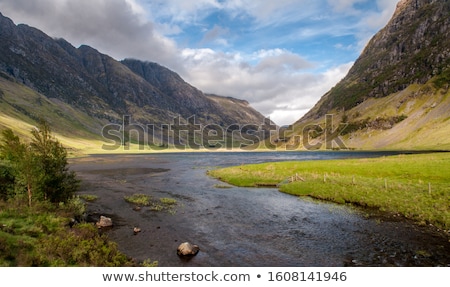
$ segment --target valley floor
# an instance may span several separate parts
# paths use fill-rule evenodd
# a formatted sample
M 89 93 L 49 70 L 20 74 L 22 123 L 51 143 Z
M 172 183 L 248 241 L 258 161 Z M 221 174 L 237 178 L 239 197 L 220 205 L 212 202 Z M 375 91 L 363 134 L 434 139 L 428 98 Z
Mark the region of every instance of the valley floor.
M 355 159 L 291 162 L 270 163 L 251 165 L 244 165 L 210 171 L 211 175 L 231 184 L 239 186 L 278 186 L 280 191 L 294 195 L 310 197 L 340 203 L 348 203 L 360 206 L 379 209 L 395 216 L 402 216 L 413 220 L 421 224 L 431 224 L 442 230 L 450 230 L 450 188 L 449 184 L 450 164 L 450 152 L 391 156 L 387 157 L 367 159 Z

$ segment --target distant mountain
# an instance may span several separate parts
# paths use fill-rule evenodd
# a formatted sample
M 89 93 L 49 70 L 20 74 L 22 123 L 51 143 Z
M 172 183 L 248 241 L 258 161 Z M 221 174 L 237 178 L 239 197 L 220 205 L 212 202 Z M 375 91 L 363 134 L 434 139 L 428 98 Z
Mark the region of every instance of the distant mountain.
M 243 126 L 249 124 L 260 125 L 265 121 L 264 116 L 252 108 L 246 102 L 234 99 L 207 95 L 187 83 L 176 73 L 155 63 L 127 59 L 120 62 L 86 45 L 76 48 L 63 39 L 53 39 L 41 31 L 23 24 L 15 25 L 12 20 L 0 14 L 0 105 L 5 116 L 18 119 L 26 124 L 33 124 L 40 116 L 52 121 L 56 131 L 67 135 L 79 133 L 100 140 L 101 128 L 107 124 L 122 124 L 124 116 L 142 126 L 150 125 L 161 126 L 153 134 L 162 135 L 162 126 L 173 123 L 175 118 L 186 120 L 190 128 L 196 128 L 196 124 L 203 126 L 213 125 L 222 127 L 227 138 L 233 132 L 226 129 L 233 125 Z M 52 112 L 31 103 L 37 99 L 51 106 Z M 60 125 L 64 117 L 70 119 L 65 127 Z M 10 126 L 5 119 L 2 123 L 0 116 L 0 126 Z M 235 137 L 237 146 L 244 139 Z M 202 132 L 207 134 L 210 128 Z M 76 132 L 82 130 L 86 133 Z M 171 139 L 161 139 L 167 141 Z
M 177 110 L 179 114 L 186 118 L 195 115 L 204 122 L 214 123 L 223 126 L 227 126 L 238 123 L 241 124 L 259 124 L 263 123 L 264 117 L 250 106 L 248 102 L 234 98 L 205 94 L 201 91 L 185 82 L 179 75 L 168 69 L 156 63 L 148 62 L 144 62 L 132 59 L 126 59 L 120 62 L 130 69 L 130 70 L 144 79 L 154 87 L 161 91 L 175 101 L 174 106 L 167 108 Z
M 396 149 L 400 148 L 413 149 L 450 149 L 450 96 L 449 92 L 450 80 L 450 0 L 403 0 L 398 3 L 396 11 L 388 24 L 372 38 L 345 78 L 321 98 L 319 102 L 303 117 L 295 123 L 281 140 L 283 143 L 293 142 L 295 137 L 302 137 L 302 142 L 329 142 L 338 135 L 343 140 L 338 148 L 344 147 L 360 149 Z M 326 135 L 326 125 L 335 131 Z M 334 116 L 326 118 L 327 113 Z M 332 118 L 333 127 L 329 124 Z

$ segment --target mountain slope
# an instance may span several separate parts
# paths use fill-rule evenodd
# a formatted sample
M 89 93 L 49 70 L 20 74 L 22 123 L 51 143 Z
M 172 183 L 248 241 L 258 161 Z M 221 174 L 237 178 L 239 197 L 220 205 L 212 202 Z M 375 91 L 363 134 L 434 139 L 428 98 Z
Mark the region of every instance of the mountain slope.
M 295 135 L 308 136 L 304 129 L 313 125 L 319 125 L 313 135 L 309 134 L 311 141 L 318 140 L 326 141 L 324 130 L 325 114 L 333 114 L 333 128 L 342 123 L 348 123 L 347 127 L 341 126 L 339 133 L 348 148 L 381 149 L 397 148 L 420 149 L 450 149 L 450 138 L 444 134 L 449 131 L 450 103 L 449 91 L 450 79 L 450 1 L 424 0 L 403 0 L 398 3 L 396 11 L 388 24 L 372 38 L 345 78 L 321 98 L 317 104 L 303 117 L 293 125 L 286 141 L 292 140 Z
M 100 120 L 90 116 L 57 99 L 50 99 L 26 86 L 15 81 L 4 74 L 0 72 L 0 130 L 8 128 L 12 129 L 23 138 L 29 138 L 31 130 L 41 118 L 45 118 L 51 126 L 55 134 L 63 144 L 71 149 L 71 153 L 79 154 L 89 150 L 98 150 L 102 145 L 102 139 L 98 133 L 104 123 Z
M 351 109 L 368 98 L 380 98 L 403 90 L 412 84 L 424 84 L 434 77 L 433 81 L 439 88 L 450 81 L 450 1 L 422 0 L 403 0 L 399 3 L 391 21 L 378 33 L 372 38 L 345 78 L 326 94 L 320 101 L 305 117 L 320 116 L 332 109 Z
M 53 39 L 37 29 L 23 24 L 15 25 L 12 20 L 0 14 L 0 73 L 3 78 L 0 90 L 10 89 L 9 95 L 18 94 L 26 86 L 51 104 L 60 103 L 54 106 L 56 115 L 64 115 L 68 107 L 84 115 L 84 120 L 79 123 L 78 127 L 93 133 L 95 138 L 99 138 L 103 126 L 110 124 L 122 124 L 125 117 L 142 126 L 151 125 L 161 126 L 173 124 L 175 118 L 180 117 L 184 119 L 195 118 L 195 122 L 187 124 L 192 126 L 215 124 L 225 129 L 232 124 L 244 125 L 251 124 L 260 125 L 264 120 L 264 116 L 257 112 L 248 105 L 243 105 L 238 101 L 230 101 L 231 104 L 223 105 L 187 83 L 178 75 L 172 71 L 155 63 L 144 62 L 128 59 L 120 62 L 88 46 L 73 47 L 70 43 L 62 39 Z M 28 103 L 23 101 L 12 106 L 5 103 L 3 112 L 19 116 L 21 110 L 27 110 Z M 34 117 L 20 115 L 25 122 L 33 124 L 41 110 L 36 108 Z M 154 132 L 161 135 L 161 129 Z M 41 113 L 41 117 L 50 116 Z M 240 139 L 233 139 L 238 144 Z M 56 122 L 58 117 L 52 116 Z M 66 107 L 59 111 L 62 106 Z M 170 142 L 169 138 L 164 140 Z

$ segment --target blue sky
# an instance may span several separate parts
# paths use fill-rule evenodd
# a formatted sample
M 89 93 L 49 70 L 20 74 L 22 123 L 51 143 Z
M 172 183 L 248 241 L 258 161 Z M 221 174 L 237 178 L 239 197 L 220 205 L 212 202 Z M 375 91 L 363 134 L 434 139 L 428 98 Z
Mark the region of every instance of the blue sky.
M 346 74 L 363 49 L 369 39 L 389 21 L 398 1 L 394 0 L 281 0 L 274 1 L 222 0 L 8 0 L 0 0 L 0 12 L 17 23 L 24 23 L 37 27 L 51 36 L 64 38 L 76 46 L 87 44 L 117 59 L 132 58 L 156 62 L 177 72 L 189 83 L 205 92 L 245 99 L 256 109 L 280 125 L 291 124 L 300 118 L 331 88 Z

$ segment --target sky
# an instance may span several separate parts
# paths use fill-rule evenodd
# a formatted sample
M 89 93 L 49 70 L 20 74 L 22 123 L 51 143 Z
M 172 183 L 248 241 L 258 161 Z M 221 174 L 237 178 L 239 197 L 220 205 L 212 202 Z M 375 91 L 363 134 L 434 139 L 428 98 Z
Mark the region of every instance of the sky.
M 187 82 L 205 92 L 247 100 L 251 106 L 280 126 L 294 123 L 316 104 L 319 99 L 345 76 L 372 36 L 387 24 L 394 12 L 398 0 L 278 0 L 274 1 L 242 0 L 0 0 L 0 12 L 17 24 L 24 23 L 37 28 L 56 38 L 64 38 L 76 47 L 86 44 L 118 60 L 131 58 L 158 63 L 176 72 Z

